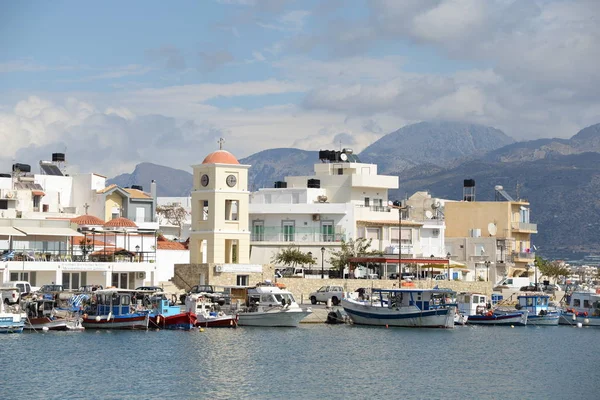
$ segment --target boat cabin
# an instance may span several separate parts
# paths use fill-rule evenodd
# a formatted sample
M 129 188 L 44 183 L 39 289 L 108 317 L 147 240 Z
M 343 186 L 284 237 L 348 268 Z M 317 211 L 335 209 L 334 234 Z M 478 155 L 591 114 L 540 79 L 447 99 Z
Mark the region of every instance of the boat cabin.
M 132 305 L 135 305 L 135 300 L 132 301 L 133 296 L 131 292 L 127 291 L 109 290 L 97 290 L 94 294 L 96 301 L 96 315 L 107 315 L 111 313 L 116 316 L 130 314 Z
M 27 313 L 28 318 L 34 318 L 51 317 L 54 309 L 55 304 L 55 300 L 45 299 L 40 299 L 33 301 L 28 301 L 25 305 L 25 310 Z
M 250 307 L 257 306 L 267 306 L 271 307 L 275 306 L 290 305 L 296 302 L 291 292 L 282 289 L 277 286 L 262 285 L 248 289 L 247 303 L 246 305 Z
M 487 312 L 488 306 L 488 301 L 487 296 L 477 293 L 466 292 L 462 292 L 457 294 L 458 313 L 469 316 L 474 315 L 482 315 Z
M 548 313 L 548 309 L 549 301 L 550 296 L 542 294 L 527 294 L 525 295 L 519 295 L 517 298 L 517 305 L 514 307 L 518 310 L 525 310 L 529 311 L 529 315 L 543 315 Z
M 572 294 L 567 296 L 567 310 L 572 310 L 578 313 L 586 313 L 590 316 L 600 316 L 600 293 L 580 291 L 581 292 L 573 292 Z
M 150 302 L 152 309 L 152 314 L 156 314 L 166 316 L 176 315 L 181 313 L 181 308 L 178 306 L 172 306 L 166 294 L 161 292 L 159 293 L 157 292 L 150 297 Z
M 453 298 L 455 293 L 449 290 L 441 289 L 372 289 L 372 292 L 375 297 L 379 297 L 382 307 L 392 308 L 407 307 L 416 307 L 420 310 L 424 311 L 447 307 L 455 304 Z

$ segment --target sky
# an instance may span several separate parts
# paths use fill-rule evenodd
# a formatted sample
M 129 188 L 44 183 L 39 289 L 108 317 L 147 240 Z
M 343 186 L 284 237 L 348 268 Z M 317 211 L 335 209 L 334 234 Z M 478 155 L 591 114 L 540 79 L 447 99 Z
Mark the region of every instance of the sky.
M 569 138 L 582 128 L 600 122 L 600 1 L 594 0 L 296 0 L 110 1 L 95 2 L 57 1 L 0 1 L 0 172 L 8 172 L 15 161 L 34 165 L 54 152 L 66 152 L 70 172 L 96 172 L 109 177 L 132 170 L 139 162 L 151 162 L 187 170 L 217 148 L 219 138 L 225 138 L 224 148 L 241 158 L 269 148 L 288 147 L 313 150 L 349 147 L 358 152 L 381 137 L 411 123 L 435 119 L 466 121 L 497 127 L 518 141 L 550 137 Z

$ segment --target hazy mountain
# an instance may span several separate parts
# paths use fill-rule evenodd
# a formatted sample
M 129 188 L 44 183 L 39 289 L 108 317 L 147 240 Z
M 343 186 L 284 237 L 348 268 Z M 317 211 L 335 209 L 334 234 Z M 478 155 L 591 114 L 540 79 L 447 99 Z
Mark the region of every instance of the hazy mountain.
M 375 163 L 379 166 L 378 170 L 384 173 L 403 171 L 422 164 L 430 164 L 445 167 L 458 163 L 457 161 L 474 158 L 514 142 L 514 140 L 503 132 L 494 128 L 470 123 L 446 121 L 431 121 L 418 123 L 406 126 L 381 138 L 362 151 L 359 155 L 362 162 Z
M 116 184 L 122 187 L 128 187 L 132 185 L 139 185 L 143 186 L 144 191 L 150 193 L 150 184 L 153 179 L 157 182 L 157 195 L 161 197 L 178 197 L 189 196 L 193 185 L 193 175 L 189 172 L 151 163 L 142 163 L 137 165 L 135 169 L 131 174 L 125 173 L 108 180 L 106 184 Z
M 249 173 L 250 190 L 254 191 L 260 188 L 273 187 L 275 181 L 283 181 L 286 176 L 294 176 L 311 175 L 313 172 L 313 165 L 319 161 L 318 156 L 318 151 L 308 151 L 290 148 L 278 148 L 261 151 L 245 158 L 239 160 L 241 164 L 247 164 L 251 165 Z

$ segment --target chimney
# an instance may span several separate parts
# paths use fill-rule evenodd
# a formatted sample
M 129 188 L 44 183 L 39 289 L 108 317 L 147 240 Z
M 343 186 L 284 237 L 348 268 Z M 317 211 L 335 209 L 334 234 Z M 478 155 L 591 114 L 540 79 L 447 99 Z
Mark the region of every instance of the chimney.
M 151 182 L 150 192 L 151 196 L 154 200 L 156 203 L 157 197 L 157 189 L 156 182 L 157 181 L 153 180 Z

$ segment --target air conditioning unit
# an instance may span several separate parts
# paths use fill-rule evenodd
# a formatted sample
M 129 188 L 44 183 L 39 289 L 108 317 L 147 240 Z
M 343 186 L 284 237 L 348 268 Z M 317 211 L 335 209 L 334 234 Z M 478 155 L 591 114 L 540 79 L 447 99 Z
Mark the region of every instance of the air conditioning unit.
M 433 229 L 433 234 L 434 236 L 438 236 L 440 234 L 440 230 L 438 229 Z
M 320 214 L 313 214 L 312 219 L 314 221 L 320 221 Z
M 217 265 L 215 266 L 215 270 L 218 274 L 219 273 L 223 272 L 223 266 L 221 265 Z
M 146 277 L 146 272 L 137 272 L 137 279 L 145 279 Z

